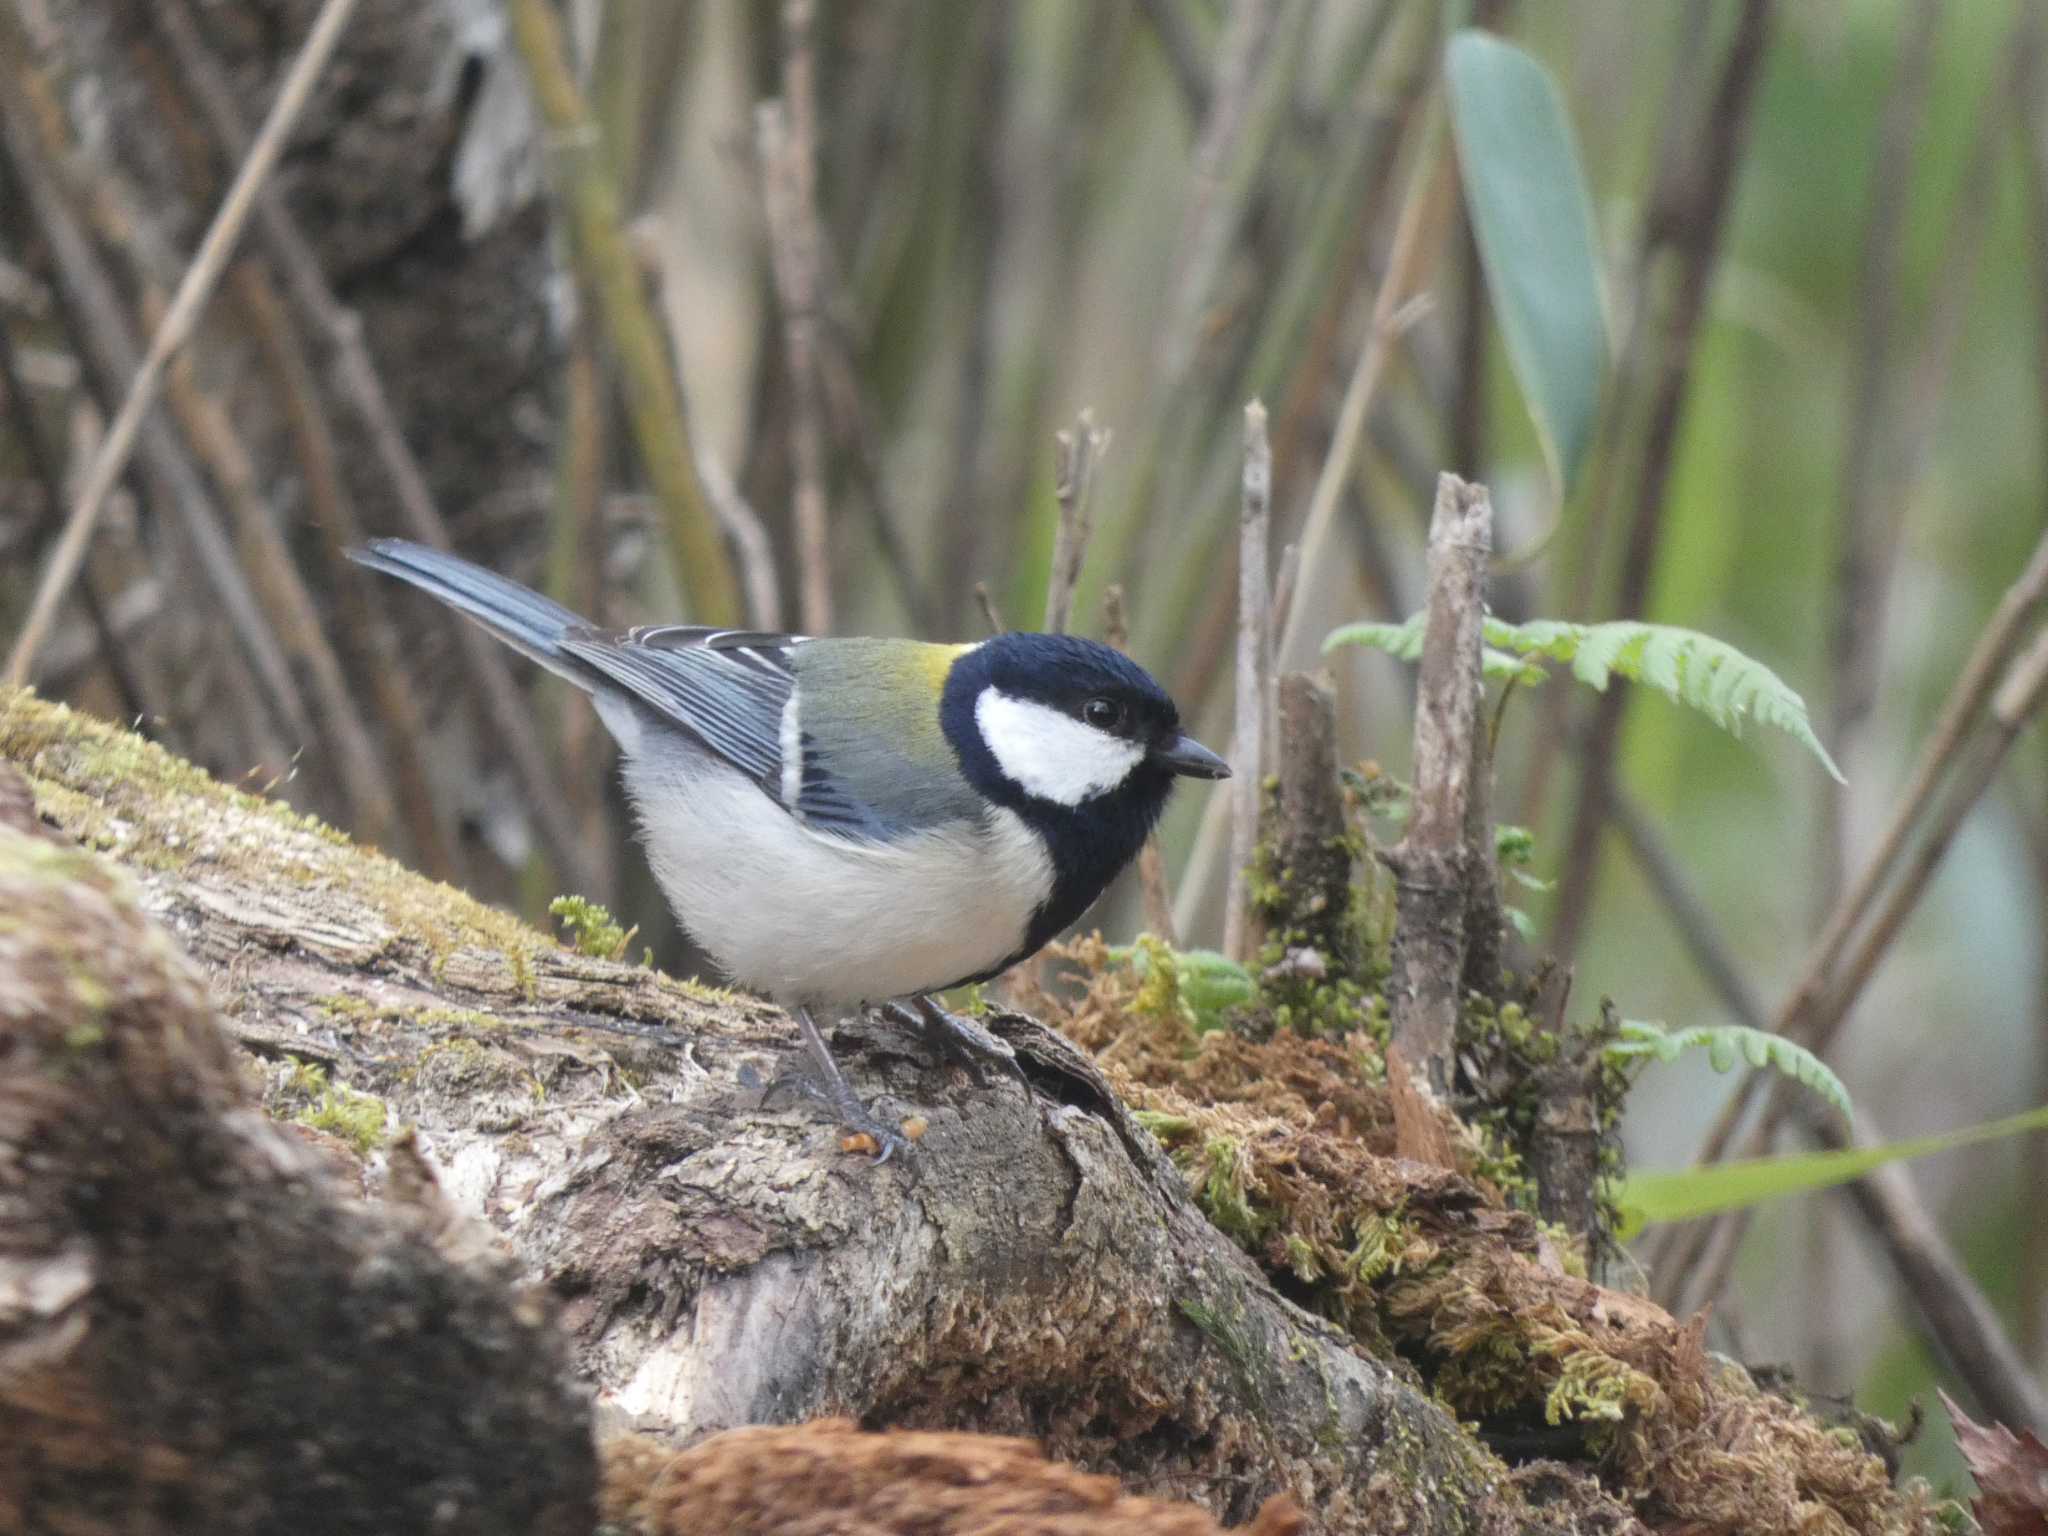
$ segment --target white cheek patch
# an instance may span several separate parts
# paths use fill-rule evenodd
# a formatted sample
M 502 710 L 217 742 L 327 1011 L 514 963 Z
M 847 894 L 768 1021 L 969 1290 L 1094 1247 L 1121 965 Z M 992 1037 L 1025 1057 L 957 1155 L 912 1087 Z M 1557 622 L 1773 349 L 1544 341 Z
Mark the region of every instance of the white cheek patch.
M 1140 745 L 1105 733 L 1044 704 L 1018 699 L 989 686 L 980 693 L 975 706 L 976 725 L 1003 773 L 1029 794 L 1070 808 L 1115 788 L 1123 782 L 1146 754 Z

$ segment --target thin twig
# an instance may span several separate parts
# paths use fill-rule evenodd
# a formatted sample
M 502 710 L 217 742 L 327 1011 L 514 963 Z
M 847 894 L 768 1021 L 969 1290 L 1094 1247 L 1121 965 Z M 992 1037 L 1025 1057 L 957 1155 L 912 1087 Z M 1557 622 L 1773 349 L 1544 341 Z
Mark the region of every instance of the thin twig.
M 127 631 L 135 625 L 119 623 L 89 563 L 82 571 L 79 588 L 96 641 L 95 650 L 107 668 L 122 699 L 124 712 L 130 719 L 147 719 L 159 713 L 160 680 L 142 675 L 141 659 L 125 643 Z M 67 503 L 55 455 L 45 441 L 17 365 L 13 341 L 6 324 L 0 324 L 0 388 L 5 390 L 9 414 L 24 457 L 44 500 L 42 522 L 55 532 Z M 45 669 L 53 678 L 62 672 L 54 655 L 46 657 Z M 145 617 L 153 616 L 157 605 L 152 602 Z
M 1056 433 L 1055 492 L 1059 515 L 1047 588 L 1044 632 L 1058 634 L 1067 631 L 1092 529 L 1092 493 L 1097 470 L 1112 438 L 1110 430 L 1096 428 L 1091 410 L 1082 409 L 1073 428 Z
M 1932 1336 L 1964 1382 L 1993 1417 L 2013 1426 L 2048 1427 L 2048 1393 L 2014 1346 L 1997 1313 L 1919 1199 L 1911 1173 L 1902 1164 L 1884 1165 L 1850 1186 L 1846 1193 L 1879 1239 Z M 1855 1139 L 1829 1114 L 1808 1114 L 1808 1130 L 1822 1146 L 1837 1149 L 1879 1141 L 1880 1131 L 1866 1119 Z
M 1664 346 L 1651 392 L 1633 513 L 1623 554 L 1613 613 L 1621 617 L 1640 617 L 1647 602 L 1664 526 L 1665 494 L 1673 466 L 1698 337 L 1769 32 L 1770 0 L 1746 0 L 1707 116 L 1704 142 L 1686 166 L 1686 185 L 1695 192 L 1690 205 L 1680 211 L 1679 272 L 1671 307 L 1663 326 Z M 1561 863 L 1562 877 L 1554 911 L 1551 950 L 1562 959 L 1571 957 L 1593 898 L 1599 842 L 1607 821 L 1617 743 L 1630 692 L 1613 688 L 1600 696 L 1586 740 L 1577 799 Z
M 410 535 L 441 550 L 453 547 L 447 527 L 363 339 L 361 321 L 334 297 L 318 258 L 280 196 L 267 186 L 258 202 L 258 232 L 304 319 L 326 348 L 336 390 L 355 413 Z M 484 717 L 496 734 L 550 860 L 581 891 L 599 890 L 603 872 L 566 813 L 566 796 L 536 731 L 531 707 L 514 680 L 503 649 L 474 625 L 457 621 L 451 625 Z M 159 0 L 144 12 L 165 40 L 186 85 L 225 154 L 246 155 L 249 138 L 223 69 L 206 48 L 185 0 Z
M 1006 626 L 986 581 L 976 581 L 973 591 L 976 602 L 991 636 L 1006 633 Z
M 317 534 L 342 641 L 352 654 L 353 668 L 380 716 L 400 802 L 417 856 L 428 873 L 451 882 L 460 876 L 452 819 L 425 768 L 427 722 L 408 673 L 392 642 L 379 605 L 379 587 L 355 579 L 345 551 L 363 540 L 363 530 L 342 474 L 334 430 L 321 403 L 302 339 L 268 276 L 254 262 L 239 263 L 231 279 L 276 380 L 305 486 L 309 522 Z
M 1617 789 L 1613 804 L 1613 818 L 1639 868 L 1671 920 L 1672 926 L 1701 974 L 1721 1002 L 1741 1025 L 1760 1030 L 1770 1028 L 1761 998 L 1750 985 L 1720 933 L 1710 908 L 1692 887 L 1674 855 L 1647 814 L 1626 790 Z
M 1957 1258 L 1922 1205 L 1911 1176 L 1895 1166 L 1854 1185 L 1850 1194 L 1950 1360 L 1986 1403 L 1999 1402 L 2001 1418 L 2020 1410 L 2013 1422 L 2044 1423 L 2041 1388 L 2033 1381 L 1973 1277 Z M 1616 797 L 1615 818 L 1681 938 L 1722 1003 L 1741 1022 L 1760 1029 L 1766 1025 L 1756 993 L 1736 965 L 1715 920 L 1638 807 L 1623 795 Z M 1728 1282 L 1745 1227 L 1728 1223 L 1704 1229 L 1705 1243 L 1697 1261 L 1682 1271 L 1658 1275 L 1661 1291 L 1681 1313 L 1714 1303 Z M 1800 1104 L 1808 1133 L 1825 1146 L 1846 1147 L 1851 1139 L 1832 1114 L 1814 1114 L 1809 1100 Z M 1865 1114 L 1856 1142 L 1866 1144 L 1883 1141 Z M 2048 635 L 2038 649 L 2048 659 Z M 2014 669 L 2024 687 L 2025 669 Z
M 383 765 L 371 742 L 354 690 L 322 627 L 320 615 L 265 504 L 252 458 L 220 402 L 201 388 L 188 358 L 180 357 L 166 367 L 163 386 L 167 404 L 213 480 L 232 519 L 240 552 L 273 630 L 308 680 L 332 762 L 321 765 L 339 788 L 353 827 L 367 843 L 389 843 L 398 818 Z
M 799 621 L 812 634 L 830 633 L 832 610 L 830 534 L 824 484 L 824 456 L 818 366 L 819 235 L 815 185 L 816 123 L 811 0 L 786 0 L 782 8 L 782 99 L 761 102 L 756 109 L 756 133 L 775 285 L 783 316 L 784 341 L 791 377 L 794 508 L 800 581 Z
M 1271 634 L 1268 656 L 1276 656 L 1280 636 L 1285 630 L 1299 584 L 1301 561 L 1301 548 L 1299 543 L 1290 542 L 1283 548 L 1275 575 L 1271 615 Z
M 1696 176 L 1702 115 L 1716 72 L 1711 66 L 1715 13 L 1710 6 L 1681 7 L 1673 34 L 1670 78 L 1663 93 L 1650 195 L 1644 202 L 1629 269 L 1616 291 L 1635 296 L 1624 310 L 1613 380 L 1606 393 L 1612 407 L 1599 413 L 1595 442 L 1588 456 L 1588 486 L 1569 557 L 1555 562 L 1557 581 L 1549 606 L 1556 617 L 1591 620 L 1597 588 L 1612 563 L 1607 553 L 1620 495 L 1641 452 L 1641 424 L 1653 403 L 1648 383 L 1665 333 L 1655 296 L 1669 252 L 1693 228 L 1686 202 L 1701 191 Z M 1550 782 L 1569 742 L 1575 764 L 1586 733 L 1571 726 L 1574 702 L 1570 690 L 1557 689 L 1537 701 L 1542 723 L 1533 732 L 1522 774 L 1519 821 L 1533 825 L 1546 816 L 1554 798 Z
M 1848 944 L 1891 879 L 1910 836 L 1933 805 L 1937 792 L 1958 760 L 1971 731 L 2030 619 L 2048 598 L 2048 533 L 2043 534 L 2023 571 L 2003 595 L 1986 624 L 1949 695 L 1875 849 L 1808 952 L 1798 978 L 1770 1022 L 1776 1032 L 1804 1039 L 1810 1015 L 1832 977 Z M 1717 1160 L 1766 1079 L 1754 1073 L 1725 1107 L 1696 1159 L 1703 1163 Z
M 1391 242 L 1386 271 L 1377 292 L 1362 349 L 1350 378 L 1297 542 L 1299 568 L 1314 571 L 1330 556 L 1327 546 L 1337 533 L 1337 520 L 1381 376 L 1394 343 L 1398 342 L 1407 293 L 1426 267 L 1454 185 L 1447 161 L 1440 154 L 1427 103 L 1418 99 L 1410 116 L 1410 134 L 1416 138 L 1409 180 Z M 1230 796 L 1214 795 L 1205 809 L 1181 883 L 1177 915 L 1184 929 L 1193 927 L 1195 903 L 1213 886 L 1215 865 L 1227 850 Z M 1276 668 L 1299 663 L 1308 616 L 1315 606 L 1296 593 L 1279 625 L 1273 656 Z
M 1938 0 L 1918 0 L 1910 9 L 1893 81 L 1880 118 L 1871 175 L 1871 210 L 1864 229 L 1857 330 L 1843 445 L 1829 644 L 1831 687 L 1825 735 L 1832 756 L 1852 774 L 1860 737 L 1876 703 L 1881 637 L 1898 529 L 1886 506 L 1904 498 L 1896 463 L 1898 382 L 1891 347 L 1900 324 L 1899 301 L 1904 225 L 1912 184 L 1912 167 L 1944 5 Z M 1846 784 L 1830 787 L 1821 826 L 1816 911 L 1825 915 L 1839 898 L 1845 877 L 1853 790 Z
M 865 400 L 849 341 L 837 324 L 826 323 L 818 329 L 817 361 L 823 400 L 836 442 L 851 452 L 851 469 L 869 517 L 878 557 L 891 578 L 914 633 L 931 637 L 943 635 L 934 614 L 932 596 L 919 576 L 910 538 L 902 531 L 903 515 L 889 491 L 880 438 Z M 824 285 L 830 265 L 821 262 L 820 281 Z M 965 525 L 979 521 L 971 516 L 955 520 Z
M 592 624 L 605 625 L 606 489 L 613 426 L 596 319 L 587 295 L 582 295 L 571 320 L 563 362 L 561 425 L 555 456 L 554 492 L 545 591 Z M 580 828 L 580 841 L 603 866 L 601 885 L 584 893 L 599 901 L 611 901 L 616 879 L 611 822 L 605 802 L 609 741 L 590 698 L 577 689 L 551 690 L 543 703 L 556 723 L 566 809 Z M 618 31 L 625 18 L 610 10 L 604 19 L 608 30 Z M 607 62 L 612 62 L 615 39 L 607 50 Z M 615 145 L 615 163 L 622 159 Z
M 16 73 L 17 89 L 0 89 L 0 128 L 17 187 L 49 252 L 58 291 L 102 398 L 110 403 L 135 375 L 142 358 L 114 283 L 56 185 L 37 147 L 40 125 L 57 121 L 53 113 L 29 111 L 30 76 Z M 290 669 L 238 565 L 198 473 L 164 422 L 145 418 L 138 433 L 141 466 L 155 498 L 174 510 L 183 522 L 197 562 L 252 668 L 263 704 L 293 742 L 303 743 L 314 738 L 310 717 Z
M 1246 406 L 1239 541 L 1239 621 L 1236 663 L 1234 759 L 1232 763 L 1231 862 L 1226 890 L 1223 948 L 1228 957 L 1243 962 L 1252 948 L 1248 876 L 1257 846 L 1264 787 L 1271 639 L 1271 589 L 1268 572 L 1272 462 L 1265 406 L 1255 399 Z
M 1273 0 L 1233 0 L 1219 46 L 1215 80 L 1194 153 L 1190 185 L 1177 249 L 1179 256 L 1171 303 L 1160 336 L 1159 369 L 1154 387 L 1164 394 L 1178 385 L 1203 333 L 1201 311 L 1236 225 L 1240 203 L 1225 197 L 1225 179 L 1240 151 L 1250 120 L 1254 90 L 1273 39 L 1280 6 Z
M 356 0 L 327 0 L 287 73 L 265 121 L 191 263 L 130 384 L 71 513 L 71 520 L 44 570 L 33 605 L 9 656 L 5 679 L 16 687 L 25 683 L 36 652 L 81 562 L 106 498 L 123 472 L 168 360 L 186 340 L 205 305 L 255 203 L 342 32 Z
M 1415 111 L 1411 131 L 1420 137 L 1388 256 L 1386 274 L 1376 294 L 1365 340 L 1342 401 L 1330 446 L 1322 464 L 1298 541 L 1304 568 L 1315 569 L 1328 555 L 1325 546 L 1335 531 L 1337 514 L 1387 358 L 1402 327 L 1399 320 L 1414 285 L 1429 265 L 1441 235 L 1454 184 L 1449 158 L 1441 154 L 1440 131 L 1426 106 Z M 1286 666 L 1297 660 L 1309 605 L 1296 601 L 1276 650 L 1276 665 Z
M 715 625 L 737 625 L 741 608 L 738 588 L 720 531 L 697 483 L 683 399 L 662 329 L 652 313 L 626 230 L 618 192 L 569 60 L 559 18 L 549 0 L 508 0 L 512 28 L 544 119 L 556 137 L 566 210 L 586 288 L 596 299 L 617 366 L 634 440 L 666 521 L 667 543 L 679 584 L 697 621 Z
M 1137 9 L 1149 25 L 1160 47 L 1186 110 L 1193 120 L 1200 123 L 1208 116 L 1210 91 L 1204 45 L 1189 14 L 1189 0 L 1142 0 Z
M 1990 727 L 1981 734 L 1948 795 L 1887 899 L 1855 947 L 1806 1003 L 1796 991 L 1774 1021 L 1778 1033 L 1809 1042 L 1815 1050 L 1825 1052 L 1841 1022 L 1858 999 L 1929 885 L 1967 816 L 1984 794 L 2022 731 L 2048 698 L 2048 629 L 2043 629 L 2007 670 L 1989 704 Z M 1782 1092 L 1774 1094 L 1761 1119 L 1742 1144 L 1739 1156 L 1761 1154 L 1795 1101 Z M 1717 1226 L 1747 1227 L 1745 1212 L 1715 1218 L 1677 1250 L 1684 1257 L 1671 1265 L 1673 1273 L 1691 1271 L 1703 1251 L 1715 1241 Z M 1753 1074 L 1721 1119 L 1701 1161 L 1712 1161 L 1726 1148 L 1723 1124 L 1733 1131 L 1742 1099 L 1761 1091 Z
M 1178 940 L 1173 920 L 1171 889 L 1167 879 L 1159 837 L 1156 830 L 1147 837 L 1137 863 L 1145 921 L 1148 930 L 1171 946 L 1177 946 Z M 1129 636 L 1122 584 L 1112 583 L 1105 590 L 1103 596 L 1103 629 L 1105 642 L 1120 651 L 1128 652 Z M 978 584 L 978 591 L 986 590 Z
M 708 447 L 700 447 L 697 455 L 698 473 L 708 498 L 738 553 L 747 597 L 748 624 L 761 630 L 779 630 L 782 623 L 782 606 L 772 544 L 767 529 L 716 453 Z

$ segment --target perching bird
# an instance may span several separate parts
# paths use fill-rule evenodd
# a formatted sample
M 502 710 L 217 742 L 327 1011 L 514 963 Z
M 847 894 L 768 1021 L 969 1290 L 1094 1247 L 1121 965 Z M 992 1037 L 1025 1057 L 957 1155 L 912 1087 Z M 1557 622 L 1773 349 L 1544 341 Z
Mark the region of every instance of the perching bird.
M 1155 827 L 1176 777 L 1227 778 L 1227 763 L 1183 732 L 1172 699 L 1142 668 L 1109 646 L 1069 636 L 1014 632 L 965 646 L 886 639 L 835 639 L 675 625 L 600 631 L 548 598 L 458 557 L 403 540 L 376 540 L 352 558 L 423 589 L 586 693 L 622 750 L 622 771 L 654 874 L 683 927 L 732 980 L 793 1012 L 831 1102 L 845 1125 L 873 1136 L 884 1158 L 898 1142 L 852 1094 L 817 1028 L 812 1009 L 911 1000 L 937 1045 L 1010 1055 L 1003 1041 L 938 1007 L 930 994 L 991 977 L 1034 953 L 1092 904 Z

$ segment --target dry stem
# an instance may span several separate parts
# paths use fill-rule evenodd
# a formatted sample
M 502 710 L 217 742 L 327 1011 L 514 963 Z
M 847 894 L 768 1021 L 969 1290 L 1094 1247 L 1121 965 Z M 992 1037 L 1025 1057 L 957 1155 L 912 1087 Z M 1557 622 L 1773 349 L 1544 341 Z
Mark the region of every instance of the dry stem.
M 1223 950 L 1241 963 L 1254 947 L 1249 908 L 1248 873 L 1257 845 L 1264 785 L 1271 644 L 1271 588 L 1268 575 L 1272 462 L 1265 406 L 1255 399 L 1244 408 L 1245 438 L 1239 534 L 1239 621 L 1235 676 L 1235 735 L 1231 793 L 1231 861 L 1226 891 Z
M 631 427 L 649 480 L 666 516 L 668 550 L 695 620 L 714 625 L 735 625 L 742 619 L 739 591 L 722 537 L 698 484 L 689 447 L 685 406 L 663 334 L 651 310 L 625 229 L 619 195 L 598 145 L 598 135 L 568 60 L 561 24 L 548 0 L 509 0 L 512 27 L 544 117 L 564 153 L 557 157 L 576 258 L 588 292 L 594 296 L 617 363 Z
M 356 0 L 327 0 L 287 73 L 265 121 L 186 273 L 132 380 L 79 495 L 64 534 L 46 566 L 32 606 L 7 662 L 6 681 L 16 687 L 26 683 L 34 658 L 81 563 L 105 500 L 124 470 L 168 360 L 186 340 L 212 292 L 255 203 L 352 12 Z
M 1440 475 L 1428 546 L 1429 593 L 1416 708 L 1413 811 L 1400 844 L 1382 855 L 1397 877 L 1397 922 L 1388 992 L 1394 1042 L 1440 1098 L 1446 1093 L 1465 966 L 1468 882 L 1473 876 L 1466 832 L 1475 734 L 1483 729 L 1479 706 L 1483 696 L 1481 649 L 1486 563 L 1491 551 L 1491 506 L 1486 490 L 1447 473 Z
M 1059 514 L 1048 585 L 1044 625 L 1045 633 L 1066 633 L 1092 529 L 1091 504 L 1095 475 L 1112 438 L 1110 430 L 1096 428 L 1091 410 L 1082 409 L 1073 428 L 1056 433 L 1056 469 L 1055 490 Z

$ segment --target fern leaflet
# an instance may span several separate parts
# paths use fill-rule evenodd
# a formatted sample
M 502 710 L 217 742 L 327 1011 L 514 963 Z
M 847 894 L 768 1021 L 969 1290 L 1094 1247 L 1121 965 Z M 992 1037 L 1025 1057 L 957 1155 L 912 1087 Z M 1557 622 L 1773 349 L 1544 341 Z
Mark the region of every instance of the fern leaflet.
M 1619 1039 L 1607 1048 L 1607 1054 L 1616 1057 L 1650 1056 L 1669 1062 L 1688 1049 L 1705 1048 L 1716 1072 L 1727 1072 L 1741 1059 L 1754 1068 L 1771 1067 L 1807 1088 L 1848 1118 L 1852 1112 L 1846 1088 L 1827 1065 L 1805 1048 L 1778 1035 L 1740 1025 L 1700 1025 L 1672 1031 L 1657 1023 L 1622 1020 Z
M 1537 658 L 1568 664 L 1577 679 L 1603 692 L 1614 675 L 1655 686 L 1673 700 L 1696 710 L 1737 736 L 1746 720 L 1752 718 L 1785 731 L 1807 748 L 1839 783 L 1843 777 L 1813 729 L 1802 697 L 1767 667 L 1727 643 L 1696 631 L 1636 621 L 1583 624 L 1540 619 L 1517 625 L 1490 618 L 1485 623 L 1484 672 L 1488 678 L 1512 677 L 1526 684 L 1540 683 L 1547 675 Z M 1346 644 L 1365 645 L 1411 661 L 1420 658 L 1425 616 L 1419 613 L 1400 625 L 1364 623 L 1340 627 L 1325 640 L 1324 651 Z

